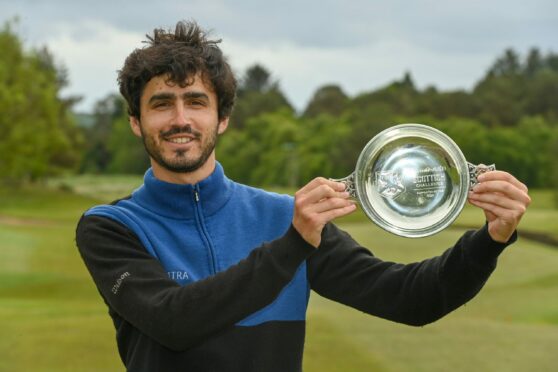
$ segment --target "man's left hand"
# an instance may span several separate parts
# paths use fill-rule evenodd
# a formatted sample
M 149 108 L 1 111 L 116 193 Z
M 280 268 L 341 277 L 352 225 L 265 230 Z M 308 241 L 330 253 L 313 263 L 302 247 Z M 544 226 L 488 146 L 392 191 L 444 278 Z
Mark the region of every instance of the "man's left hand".
M 510 174 L 502 171 L 491 171 L 483 174 L 478 177 L 479 184 L 477 184 L 469 194 L 469 202 L 474 205 L 483 209 L 488 223 L 488 231 L 492 239 L 499 242 L 507 242 L 510 238 L 515 230 L 531 201 L 529 196 L 527 187 Z

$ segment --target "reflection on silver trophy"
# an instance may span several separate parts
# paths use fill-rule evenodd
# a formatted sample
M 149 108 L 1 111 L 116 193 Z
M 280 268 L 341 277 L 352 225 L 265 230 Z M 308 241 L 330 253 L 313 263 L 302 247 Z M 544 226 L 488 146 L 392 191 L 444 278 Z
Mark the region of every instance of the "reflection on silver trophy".
M 437 129 L 421 124 L 402 124 L 387 129 L 375 136 L 363 149 L 357 161 L 355 171 L 347 177 L 337 180 L 345 183 L 349 192 L 357 200 L 368 217 L 385 230 L 404 237 L 423 237 L 437 233 L 452 223 L 461 211 L 466 201 L 469 189 L 477 183 L 477 175 L 495 169 L 494 165 L 475 165 L 467 162 L 461 151 L 452 139 Z

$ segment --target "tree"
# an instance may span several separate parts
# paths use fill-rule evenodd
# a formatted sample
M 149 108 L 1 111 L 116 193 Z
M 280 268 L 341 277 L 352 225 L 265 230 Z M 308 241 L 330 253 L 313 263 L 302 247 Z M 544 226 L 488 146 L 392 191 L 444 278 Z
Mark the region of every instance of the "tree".
M 314 94 L 306 108 L 303 114 L 303 117 L 316 117 L 322 114 L 328 114 L 332 116 L 338 117 L 348 108 L 349 98 L 338 85 L 325 85 L 317 90 Z
M 552 176 L 552 187 L 554 191 L 554 201 L 555 207 L 558 207 L 558 130 L 555 130 L 553 136 L 550 141 L 551 145 L 551 153 L 550 157 L 551 163 L 551 167 L 550 171 Z
M 516 131 L 526 142 L 526 148 L 522 151 L 521 147 L 516 149 L 525 159 L 527 163 L 524 170 L 521 170 L 526 177 L 522 179 L 528 186 L 537 187 L 551 187 L 553 184 L 553 169 L 558 163 L 558 158 L 555 157 L 554 140 L 557 136 L 558 132 L 558 128 L 552 128 L 546 120 L 541 116 L 529 117 L 525 116 L 521 121 L 517 127 Z
M 252 92 L 264 93 L 270 90 L 274 89 L 276 84 L 271 80 L 271 75 L 269 71 L 259 64 L 255 64 L 247 69 L 244 76 L 241 81 L 241 84 L 238 91 L 239 97 L 247 93 Z
M 552 121 L 558 122 L 558 71 L 553 71 L 550 69 L 541 69 L 532 76 L 526 88 L 525 105 L 525 110 L 524 115 L 541 115 Z
M 515 76 L 521 74 L 521 64 L 519 54 L 510 48 L 505 50 L 503 55 L 497 59 L 488 72 L 488 75 L 492 77 L 509 76 Z
M 446 134 L 455 141 L 467 160 L 474 164 L 481 164 L 479 163 L 490 164 L 496 161 L 493 158 L 493 150 L 491 144 L 490 129 L 473 119 L 456 117 L 434 122 L 432 125 Z
M 144 147 L 142 140 L 136 137 L 132 132 L 129 123 L 128 115 L 123 115 L 114 119 L 112 125 L 112 129 L 108 139 L 107 149 L 110 155 L 110 161 L 106 169 L 110 173 L 139 174 L 144 174 L 150 165 L 150 159 Z
M 421 94 L 417 96 L 416 110 L 416 114 L 421 115 L 427 115 L 437 119 L 445 119 L 453 117 L 463 117 L 472 118 L 476 117 L 478 110 L 476 103 L 470 93 L 463 90 L 450 91 L 446 92 L 439 92 L 433 87 L 427 87 Z
M 351 126 L 347 119 L 346 115 L 339 117 L 332 116 L 327 114 L 323 114 L 318 116 L 310 118 L 303 118 L 298 125 L 301 135 L 300 142 L 297 146 L 297 154 L 299 158 L 298 175 L 301 183 L 305 183 L 318 176 L 333 178 L 341 178 L 347 176 L 354 171 L 356 161 L 349 161 L 355 154 L 349 154 L 345 152 L 346 148 L 342 146 L 346 138 L 351 135 Z
M 518 54 L 513 49 L 507 49 L 502 56 L 498 58 L 494 64 L 489 69 L 485 76 L 475 87 L 473 93 L 479 109 L 477 117 L 481 122 L 494 127 L 502 125 L 507 126 L 512 126 L 517 124 L 523 115 L 525 104 L 526 84 Z
M 94 124 L 89 128 L 84 128 L 85 134 L 88 139 L 81 167 L 81 172 L 106 172 L 112 160 L 113 155 L 109 147 L 109 142 L 113 132 L 114 122 L 123 118 L 127 119 L 124 100 L 119 94 L 109 94 L 104 98 L 96 102 L 93 115 L 94 119 Z
M 529 77 L 533 77 L 537 73 L 544 68 L 544 61 L 539 50 L 536 48 L 532 48 L 529 53 L 527 57 L 526 64 L 524 70 L 525 75 Z
M 242 130 L 233 127 L 226 131 L 219 139 L 219 143 L 217 147 L 217 158 L 227 170 L 227 176 L 237 181 L 253 185 L 285 185 L 298 183 L 292 176 L 296 170 L 293 162 L 298 160 L 297 147 L 300 142 L 300 132 L 297 121 L 292 112 L 288 110 L 281 110 L 273 112 L 266 113 L 250 118 Z
M 67 83 L 66 71 L 54 63 L 54 58 L 46 48 L 38 50 L 25 51 L 19 38 L 12 30 L 13 23 L 7 22 L 0 32 L 0 107 L 0 133 L 0 152 L 2 159 L 0 163 L 0 176 L 3 180 L 19 182 L 27 180 L 33 181 L 45 176 L 55 174 L 67 169 L 72 169 L 79 161 L 79 147 L 81 138 L 73 120 L 70 110 L 77 98 L 64 99 L 60 98 L 60 91 Z
M 473 92 L 478 110 L 477 118 L 490 126 L 516 126 L 524 116 L 531 116 L 542 115 L 552 121 L 556 121 L 558 117 L 558 60 L 555 55 L 551 54 L 543 58 L 537 48 L 532 48 L 523 63 L 517 53 L 510 49 L 506 50 L 503 56 L 499 57 L 482 80 L 478 83 Z
M 255 64 L 247 70 L 239 86 L 237 101 L 233 112 L 231 116 L 231 123 L 235 128 L 240 129 L 244 128 L 250 118 L 256 117 L 264 113 L 268 113 L 283 110 L 287 110 L 294 114 L 294 109 L 280 89 L 278 82 L 271 79 L 271 75 L 263 66 Z

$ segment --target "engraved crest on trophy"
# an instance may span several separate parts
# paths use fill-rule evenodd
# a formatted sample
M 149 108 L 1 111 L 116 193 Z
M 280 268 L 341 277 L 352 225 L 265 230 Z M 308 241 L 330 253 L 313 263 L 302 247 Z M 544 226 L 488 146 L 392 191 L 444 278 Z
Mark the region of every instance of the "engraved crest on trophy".
M 397 173 L 390 171 L 385 172 L 376 172 L 376 183 L 378 186 L 378 190 L 382 196 L 393 199 L 405 191 L 405 187 L 401 181 L 401 175 Z
M 495 169 L 494 165 L 475 165 L 467 162 L 461 151 L 452 139 L 442 132 L 432 127 L 420 124 L 400 124 L 387 129 L 372 138 L 360 153 L 354 173 L 344 178 L 336 180 L 346 184 L 346 190 L 358 201 L 368 218 L 385 230 L 404 237 L 422 237 L 435 234 L 450 225 L 457 217 L 463 208 L 469 191 L 477 182 L 477 175 Z

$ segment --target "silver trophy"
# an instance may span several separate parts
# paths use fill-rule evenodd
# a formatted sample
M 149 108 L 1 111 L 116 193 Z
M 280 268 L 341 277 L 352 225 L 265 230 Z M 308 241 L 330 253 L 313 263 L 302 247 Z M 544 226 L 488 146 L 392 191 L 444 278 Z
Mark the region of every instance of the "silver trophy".
M 477 175 L 495 169 L 494 165 L 475 165 L 467 162 L 462 152 L 452 139 L 437 129 L 421 124 L 401 124 L 384 130 L 369 141 L 360 154 L 354 172 L 345 178 L 334 180 L 345 183 L 347 191 L 358 201 L 366 215 L 375 223 L 385 230 L 400 236 L 417 238 L 435 234 L 450 225 L 457 217 L 463 208 L 469 191 L 477 182 Z

